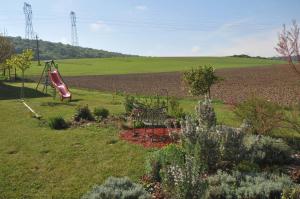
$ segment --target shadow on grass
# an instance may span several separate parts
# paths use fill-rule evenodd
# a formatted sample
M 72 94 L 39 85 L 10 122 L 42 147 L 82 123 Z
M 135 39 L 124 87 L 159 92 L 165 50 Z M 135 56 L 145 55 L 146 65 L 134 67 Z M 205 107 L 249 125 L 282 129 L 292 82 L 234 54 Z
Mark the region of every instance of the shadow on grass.
M 75 106 L 77 105 L 70 102 L 43 102 L 42 101 L 41 106 L 48 106 L 52 107 L 59 106 Z
M 0 81 L 0 100 L 18 99 L 20 98 L 21 87 L 12 86 L 4 83 L 3 81 Z M 35 89 L 24 87 L 25 98 L 34 98 L 47 97 L 50 95 L 46 94 L 45 94 L 39 91 L 36 91 Z

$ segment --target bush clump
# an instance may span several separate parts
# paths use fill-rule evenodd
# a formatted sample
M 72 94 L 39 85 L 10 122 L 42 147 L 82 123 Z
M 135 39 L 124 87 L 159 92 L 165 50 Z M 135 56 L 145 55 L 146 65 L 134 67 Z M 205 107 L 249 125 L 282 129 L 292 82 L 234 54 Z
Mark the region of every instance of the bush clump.
M 292 152 L 292 150 L 282 139 L 278 139 L 272 138 L 268 136 L 260 136 L 250 135 L 245 137 L 244 145 L 245 145 L 247 152 L 248 159 L 255 163 L 262 165 L 268 164 L 269 165 L 274 164 L 278 164 L 280 165 L 285 163 L 290 160 L 290 156 Z
M 101 119 L 104 119 L 108 117 L 109 115 L 109 110 L 105 108 L 99 107 L 97 108 L 95 108 L 93 112 L 95 116 Z
M 130 114 L 134 108 L 134 103 L 138 102 L 137 101 L 134 96 L 126 95 L 125 98 L 124 104 L 125 112 L 128 114 Z
M 151 154 L 147 159 L 146 164 L 146 171 L 150 176 L 152 180 L 159 182 L 161 181 L 161 174 L 160 170 L 162 166 L 174 164 L 174 163 L 182 165 L 184 162 L 185 153 L 181 147 L 177 145 L 173 144 L 169 144 L 169 145 L 163 148 L 162 149 L 152 153 Z
M 168 112 L 169 112 L 168 114 L 173 117 L 182 119 L 183 118 L 184 118 L 186 114 L 184 112 L 182 107 L 180 107 L 179 101 L 177 99 L 173 98 L 172 97 L 169 101 L 169 105 Z
M 58 130 L 65 129 L 69 127 L 68 123 L 65 121 L 63 117 L 59 116 L 58 117 L 54 117 L 50 118 L 48 123 L 50 128 L 53 129 Z
M 300 197 L 300 185 L 298 185 L 292 188 L 288 188 L 283 191 L 281 199 L 299 199 Z
M 92 190 L 82 197 L 82 199 L 135 199 L 147 199 L 151 198 L 150 196 L 144 189 L 141 185 L 132 182 L 128 177 L 118 178 L 113 177 L 109 177 L 103 184 L 99 186 L 95 186 Z
M 218 171 L 217 174 L 208 177 L 208 182 L 209 186 L 206 199 L 227 198 L 242 199 L 246 198 L 257 199 L 280 198 L 283 191 L 285 189 L 293 186 L 293 184 L 289 177 L 284 175 L 281 176 L 273 174 L 261 173 L 257 173 L 247 174 L 235 171 L 231 174 L 222 171 Z
M 76 112 L 74 116 L 74 120 L 77 121 L 83 120 L 92 121 L 94 120 L 94 118 L 89 108 L 88 109 L 88 105 L 84 105 L 86 106 L 78 106 L 76 110 Z
M 234 111 L 238 118 L 242 120 L 246 120 L 249 125 L 249 129 L 251 133 L 256 134 L 260 134 L 265 135 L 271 133 L 275 128 L 279 126 L 284 119 L 284 113 L 279 105 L 259 98 L 253 97 L 238 105 Z

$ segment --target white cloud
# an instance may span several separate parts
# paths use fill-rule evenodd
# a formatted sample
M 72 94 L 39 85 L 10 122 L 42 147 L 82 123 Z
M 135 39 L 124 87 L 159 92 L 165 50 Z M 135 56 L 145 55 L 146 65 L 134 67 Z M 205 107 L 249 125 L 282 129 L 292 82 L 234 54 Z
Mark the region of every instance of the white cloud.
M 103 31 L 107 32 L 111 31 L 111 27 L 102 21 L 98 21 L 94 23 L 91 23 L 89 26 L 91 31 L 96 32 Z
M 147 6 L 143 5 L 139 5 L 135 6 L 135 9 L 138 10 L 143 11 L 147 9 Z
M 254 34 L 247 36 L 237 38 L 233 38 L 230 43 L 227 47 L 221 47 L 217 50 L 214 52 L 218 55 L 224 55 L 243 54 L 247 54 L 253 56 L 265 56 L 267 57 L 276 55 L 274 48 L 277 42 L 277 33 L 280 31 L 276 29 L 277 30 L 267 31 L 258 34 Z
M 200 52 L 200 47 L 198 46 L 193 46 L 191 50 L 192 53 L 196 54 Z

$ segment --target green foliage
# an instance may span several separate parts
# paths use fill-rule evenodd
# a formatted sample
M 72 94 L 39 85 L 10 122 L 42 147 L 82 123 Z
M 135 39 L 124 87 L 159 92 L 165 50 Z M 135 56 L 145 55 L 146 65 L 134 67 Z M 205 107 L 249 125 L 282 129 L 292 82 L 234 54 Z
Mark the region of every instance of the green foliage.
M 300 185 L 298 185 L 292 188 L 288 188 L 283 191 L 281 199 L 299 199 L 300 197 Z
M 205 194 L 207 190 L 207 181 L 203 178 L 205 174 L 203 173 L 204 169 L 203 165 L 198 157 L 198 156 L 193 157 L 188 155 L 185 158 L 185 163 L 182 165 L 171 165 L 166 168 L 165 172 L 165 176 L 163 179 L 163 183 L 172 198 L 188 199 L 191 198 L 199 199 L 204 198 Z
M 69 127 L 68 123 L 65 121 L 63 117 L 59 116 L 58 117 L 54 117 L 50 118 L 48 123 L 50 128 L 53 129 L 58 130 L 65 129 Z
M 6 60 L 9 59 L 14 52 L 14 46 L 10 40 L 6 37 L 4 37 L 0 35 L 0 67 L 1 65 L 5 67 L 5 65 L 3 65 Z
M 77 121 L 83 120 L 92 121 L 94 120 L 94 118 L 89 108 L 88 109 L 88 105 L 83 105 L 85 106 L 78 106 L 76 109 L 75 115 L 74 116 L 74 120 Z
M 202 131 L 199 135 L 197 140 L 197 144 L 194 146 L 196 151 L 198 146 L 200 153 L 198 154 L 200 159 L 201 159 L 202 163 L 206 165 L 208 170 L 214 170 L 217 168 L 217 164 L 221 161 L 221 154 L 220 150 L 221 144 L 221 139 L 220 135 L 215 132 L 206 131 Z
M 192 69 L 189 71 L 184 72 L 183 77 L 183 78 L 185 82 L 189 87 L 189 91 L 192 95 L 197 96 L 208 94 L 210 98 L 210 92 L 211 86 L 217 82 L 219 78 L 215 75 L 215 71 L 213 67 L 211 66 L 201 66 L 196 69 Z
M 262 173 L 258 173 L 246 174 L 238 172 L 234 172 L 231 174 L 225 173 L 227 172 L 218 171 L 217 174 L 208 177 L 208 181 L 209 187 L 206 198 L 209 199 L 220 199 L 224 198 L 241 199 L 249 198 L 254 199 L 259 199 L 280 198 L 281 194 L 285 188 L 290 188 L 293 184 L 289 177 L 284 175 L 281 176 L 273 174 Z
M 110 52 L 102 50 L 98 50 L 89 48 L 77 47 L 66 44 L 50 42 L 48 41 L 39 40 L 40 56 L 41 60 L 61 59 L 80 58 L 95 58 L 114 57 L 118 57 L 129 56 L 119 53 Z M 30 41 L 20 38 L 22 37 L 8 37 L 15 46 L 15 50 L 17 54 L 28 48 L 35 48 L 36 46 L 36 41 L 34 40 L 28 40 Z M 37 57 L 34 58 L 37 59 Z
M 164 167 L 168 165 L 174 164 L 178 164 L 182 165 L 184 162 L 185 153 L 183 150 L 183 148 L 177 145 L 173 144 L 169 144 L 169 145 L 159 150 L 154 152 L 149 155 L 146 161 L 146 171 L 152 178 L 157 179 L 161 179 L 161 177 L 159 171 L 158 172 L 154 171 L 156 169 L 157 165 L 162 165 L 159 167 Z
M 243 144 L 245 135 L 245 133 L 235 128 L 233 128 L 225 126 L 221 126 L 217 128 L 217 131 L 221 132 L 220 149 L 221 157 L 222 161 L 226 161 L 232 164 L 237 164 L 242 160 L 245 158 L 246 152 L 245 148 Z
M 258 172 L 260 169 L 259 165 L 255 163 L 245 160 L 241 161 L 236 167 L 236 168 L 238 171 L 247 173 Z
M 203 164 L 206 165 L 209 171 L 217 169 L 219 165 L 224 162 L 228 162 L 230 164 L 236 164 L 243 159 L 246 151 L 243 145 L 244 133 L 238 129 L 225 126 L 216 126 L 216 119 L 214 110 L 212 107 L 210 100 L 207 99 L 203 102 L 199 102 L 196 108 L 197 117 L 194 119 L 188 116 L 182 124 L 183 140 L 184 148 L 188 151 L 193 151 L 196 147 L 199 152 L 199 156 Z
M 82 197 L 82 199 L 149 199 L 151 198 L 149 194 L 145 191 L 141 185 L 132 182 L 128 177 L 118 178 L 113 177 L 109 177 L 105 182 L 105 183 L 99 186 L 95 186 L 92 190 Z
M 199 124 L 199 126 L 203 126 L 205 128 L 209 129 L 216 126 L 217 120 L 215 112 L 211 102 L 209 99 L 208 100 L 206 97 L 204 101 L 200 101 L 198 102 L 198 106 L 196 106 L 196 113 Z
M 100 107 L 96 107 L 98 108 L 95 108 L 93 112 L 95 116 L 96 116 L 102 119 L 103 118 L 107 118 L 109 115 L 109 110 L 105 108 Z
M 138 102 L 137 101 L 134 96 L 128 95 L 126 95 L 124 100 L 124 104 L 125 112 L 128 114 L 130 114 L 132 111 L 134 107 L 134 103 Z
M 300 104 L 299 104 L 289 107 L 291 111 L 287 114 L 285 116 L 284 120 L 288 125 L 288 126 L 291 130 L 295 131 L 300 134 Z
M 175 98 L 170 98 L 169 102 L 168 113 L 171 116 L 177 118 L 181 118 L 181 119 L 185 117 L 186 114 L 184 112 L 182 107 L 180 107 L 180 105 L 179 101 Z
M 274 129 L 280 125 L 283 120 L 284 116 L 284 114 L 281 107 L 279 105 L 259 98 L 253 97 L 238 105 L 234 111 L 237 116 L 242 120 L 246 120 L 249 124 L 251 133 L 258 134 L 263 134 L 263 135 L 271 133 Z
M 30 49 L 26 49 L 20 54 L 15 55 L 11 56 L 7 61 L 6 59 L 6 65 L 10 66 L 11 67 L 13 66 L 21 70 L 22 72 L 22 85 L 21 94 L 21 98 L 23 98 L 25 97 L 24 92 L 24 74 L 27 69 L 31 67 L 31 61 L 33 57 L 33 51 Z
M 261 165 L 268 164 L 270 165 L 275 164 L 283 164 L 289 161 L 292 150 L 282 139 L 277 139 L 266 136 L 258 136 L 250 135 L 245 137 L 244 145 L 245 145 L 248 154 L 247 155 L 249 160 L 256 163 Z
M 31 61 L 33 58 L 33 51 L 30 49 L 26 49 L 20 54 L 14 55 L 9 59 L 6 61 L 7 65 L 12 66 L 13 66 L 19 69 L 23 72 L 29 68 L 31 67 Z

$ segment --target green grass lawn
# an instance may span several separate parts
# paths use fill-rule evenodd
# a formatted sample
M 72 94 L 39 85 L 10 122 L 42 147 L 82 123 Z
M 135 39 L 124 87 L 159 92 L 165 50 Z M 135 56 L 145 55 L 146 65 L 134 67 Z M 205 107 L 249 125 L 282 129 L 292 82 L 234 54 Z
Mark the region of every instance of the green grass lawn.
M 117 129 L 113 127 L 103 128 L 99 128 L 92 126 L 84 128 L 73 128 L 66 130 L 59 131 L 50 129 L 47 125 L 32 117 L 29 112 L 18 99 L 20 84 L 0 84 L 0 108 L 1 112 L 0 117 L 0 198 L 78 198 L 92 187 L 93 185 L 102 183 L 108 176 L 127 176 L 136 181 L 144 174 L 144 169 L 145 159 L 148 153 L 153 150 L 148 149 L 119 140 Z M 26 83 L 26 87 L 27 103 L 46 120 L 51 117 L 56 116 L 62 116 L 66 119 L 71 119 L 77 105 L 82 104 L 88 104 L 91 109 L 97 106 L 102 106 L 108 108 L 112 114 L 116 114 L 124 112 L 122 103 L 123 97 L 119 96 L 115 96 L 113 101 L 113 94 L 92 91 L 73 89 L 74 102 L 69 103 L 61 102 L 57 99 L 55 100 L 50 96 L 45 96 L 41 93 L 37 93 L 34 89 L 35 84 Z M 234 123 L 230 111 L 223 104 L 216 104 L 217 114 L 225 122 Z M 192 100 L 182 100 L 181 103 L 185 110 L 192 111 L 196 101 Z M 118 141 L 114 144 L 110 141 Z
M 153 149 L 148 149 L 119 140 L 118 130 L 114 127 L 101 128 L 94 126 L 75 128 L 71 128 L 67 130 L 52 130 L 43 122 L 31 117 L 29 112 L 18 99 L 20 87 L 19 83 L 4 84 L 0 82 L 0 188 L 0 199 L 15 198 L 79 198 L 96 184 L 101 184 L 108 176 L 128 176 L 136 182 L 144 173 L 145 158 Z M 70 102 L 61 102 L 34 90 L 35 84 L 26 83 L 26 89 L 27 103 L 37 112 L 42 115 L 45 121 L 54 116 L 63 116 L 67 121 L 71 119 L 77 105 L 82 104 L 88 104 L 91 109 L 98 106 L 107 107 L 112 114 L 119 114 L 124 112 L 123 97 L 101 92 L 76 89 L 71 89 L 74 101 Z M 219 123 L 236 126 L 240 124 L 232 112 L 232 108 L 217 101 L 214 105 Z M 180 103 L 186 112 L 194 112 L 195 100 L 187 99 L 181 99 Z
M 202 65 L 212 65 L 216 68 L 227 68 L 240 67 L 259 66 L 277 64 L 285 63 L 281 61 L 263 59 L 249 58 L 220 57 L 173 57 L 169 58 L 153 57 L 122 57 L 120 58 L 105 58 L 83 59 L 76 59 L 56 60 L 59 65 L 60 72 L 65 76 L 99 75 L 116 74 L 145 73 L 160 72 L 181 71 L 185 70 Z M 34 63 L 33 67 L 26 71 L 26 76 L 37 75 L 42 74 L 43 66 L 38 66 Z

